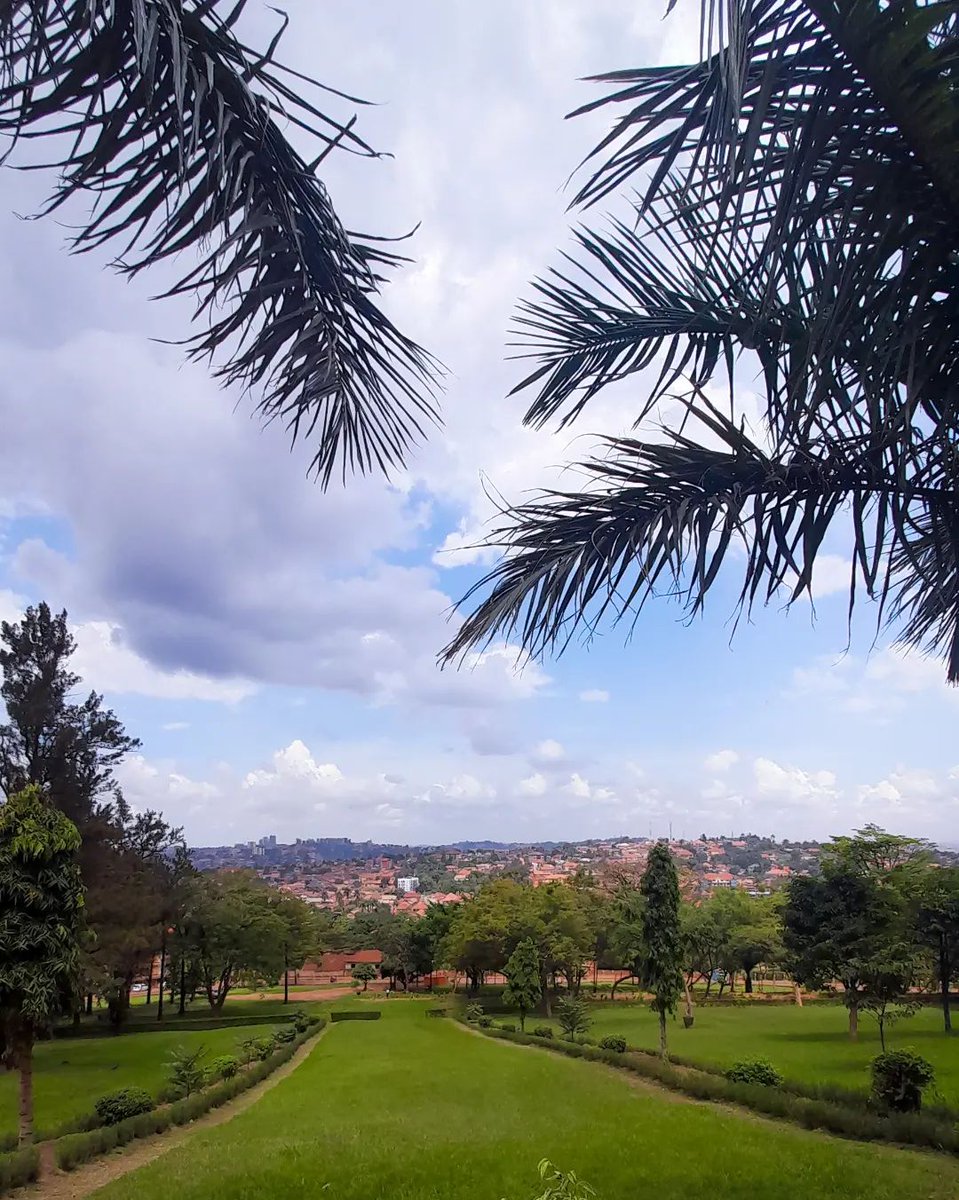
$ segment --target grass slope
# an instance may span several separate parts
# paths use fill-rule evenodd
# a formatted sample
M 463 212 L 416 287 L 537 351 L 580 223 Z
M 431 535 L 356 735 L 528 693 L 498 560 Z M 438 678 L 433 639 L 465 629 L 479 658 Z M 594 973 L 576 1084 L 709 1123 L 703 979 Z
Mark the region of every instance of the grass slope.
M 92 1111 L 95 1100 L 104 1094 L 126 1086 L 139 1086 L 154 1094 L 166 1083 L 168 1057 L 174 1048 L 204 1046 L 211 1056 L 233 1053 L 242 1040 L 251 1036 L 267 1036 L 275 1026 L 261 1026 L 201 1031 L 180 1030 L 146 1035 L 132 1034 L 99 1038 L 63 1039 L 39 1043 L 35 1050 L 35 1098 L 37 1131 L 51 1131 L 63 1123 Z M 17 1076 L 11 1072 L 0 1073 L 0 1132 L 16 1131 L 17 1113 Z
M 544 1155 L 594 1184 L 600 1200 L 628 1200 L 651 1194 L 662 1200 L 708 1195 L 711 1200 L 754 1200 L 758 1188 L 831 1200 L 895 1200 L 907 1194 L 930 1200 L 952 1200 L 959 1188 L 959 1164 L 943 1157 L 848 1143 L 675 1100 L 632 1086 L 625 1075 L 596 1065 L 488 1041 L 446 1021 L 425 1018 L 423 1004 L 400 1001 L 385 1007 L 381 1021 L 333 1025 L 305 1063 L 252 1109 L 218 1129 L 196 1135 L 184 1147 L 96 1192 L 98 1200 L 256 1200 L 389 1197 L 395 1200 L 525 1200 L 536 1192 L 536 1163 Z
M 829 1082 L 866 1091 L 869 1087 L 869 1061 L 881 1051 L 875 1022 L 861 1015 L 859 1042 L 849 1041 L 847 1014 L 843 1006 L 823 1005 L 803 1006 L 756 1003 L 748 1007 L 697 1007 L 694 1028 L 686 1031 L 678 1018 L 669 1026 L 670 1048 L 676 1054 L 703 1063 L 727 1066 L 742 1058 L 766 1057 L 788 1078 L 813 1082 Z M 939 1009 L 927 1009 L 887 1030 L 887 1047 L 913 1049 L 928 1059 L 936 1069 L 935 1089 L 947 1103 L 959 1107 L 959 1037 L 948 1038 L 942 1031 L 942 1017 Z M 658 1047 L 658 1018 L 646 1005 L 617 1003 L 590 1009 L 593 1019 L 590 1035 L 622 1034 L 631 1045 L 653 1049 Z

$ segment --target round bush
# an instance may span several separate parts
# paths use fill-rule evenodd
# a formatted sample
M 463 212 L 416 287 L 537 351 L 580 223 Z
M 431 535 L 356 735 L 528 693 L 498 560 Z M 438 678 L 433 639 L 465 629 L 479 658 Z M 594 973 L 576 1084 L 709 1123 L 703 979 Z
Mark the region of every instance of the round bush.
M 216 1080 L 233 1078 L 239 1070 L 239 1061 L 235 1056 L 224 1055 L 213 1059 L 208 1068 L 208 1080 Z
M 532 1033 L 534 1036 L 546 1039 L 552 1039 L 554 1036 L 554 1029 L 550 1026 L 545 1026 L 541 1025 L 533 1028 Z
M 504 1031 L 514 1033 L 517 1031 L 517 1025 L 513 1022 L 501 1022 L 500 1029 Z
M 625 1038 L 615 1035 L 610 1035 L 602 1038 L 599 1044 L 601 1049 L 609 1050 L 624 1053 L 627 1049 L 627 1043 Z
M 103 1125 L 114 1125 L 128 1118 L 152 1111 L 154 1107 L 154 1101 L 151 1095 L 143 1089 L 131 1087 L 113 1092 L 99 1098 L 95 1103 L 95 1110 L 99 1119 Z
M 783 1078 L 776 1068 L 766 1060 L 762 1059 L 742 1060 L 736 1063 L 725 1072 L 725 1076 L 730 1082 L 743 1083 L 771 1087 L 780 1086 L 783 1082 Z
M 921 1108 L 923 1090 L 934 1081 L 934 1069 L 928 1061 L 917 1054 L 904 1050 L 884 1052 L 876 1057 L 871 1062 L 872 1082 L 872 1097 L 882 1106 L 897 1112 L 918 1112 Z
M 478 1016 L 476 1023 L 483 1028 L 488 1028 L 492 1026 L 492 1019 L 487 1016 Z

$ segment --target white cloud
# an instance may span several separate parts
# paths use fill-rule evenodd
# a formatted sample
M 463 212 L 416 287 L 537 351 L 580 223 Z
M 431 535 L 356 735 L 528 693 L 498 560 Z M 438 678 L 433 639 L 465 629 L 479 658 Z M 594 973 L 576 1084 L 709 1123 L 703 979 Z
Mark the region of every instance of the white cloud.
M 533 761 L 543 765 L 555 765 L 566 760 L 567 754 L 563 745 L 555 739 L 545 739 L 537 744 L 531 757 Z
M 185 730 L 189 728 L 189 723 L 184 721 L 173 721 L 164 723 L 161 727 L 164 731 L 172 732 Z
M 739 761 L 740 756 L 735 750 L 729 749 L 724 749 L 708 756 L 704 761 L 704 766 L 708 771 L 719 772 L 723 772 L 728 770 Z
M 827 770 L 808 772 L 792 766 L 785 767 L 768 758 L 759 757 L 754 760 L 753 767 L 754 780 L 760 794 L 780 798 L 789 802 L 833 800 L 837 797 L 835 773 Z
M 542 774 L 537 772 L 521 781 L 518 787 L 520 794 L 526 796 L 540 796 L 544 795 L 547 789 L 547 780 Z
M 608 702 L 610 698 L 610 693 L 606 689 L 585 689 L 579 693 L 579 700 L 586 703 L 604 703 Z

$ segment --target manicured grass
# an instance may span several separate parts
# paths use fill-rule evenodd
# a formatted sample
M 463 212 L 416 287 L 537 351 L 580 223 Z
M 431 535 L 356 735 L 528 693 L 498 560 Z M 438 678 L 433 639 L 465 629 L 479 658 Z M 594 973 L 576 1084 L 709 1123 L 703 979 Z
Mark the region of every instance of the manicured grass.
M 183 1147 L 95 1193 L 100 1200 L 246 1200 L 327 1200 L 370 1200 L 379 1196 L 399 1200 L 522 1200 L 537 1193 L 536 1163 L 543 1155 L 594 1184 L 600 1200 L 631 1200 L 648 1194 L 663 1200 L 707 1196 L 712 1200 L 753 1200 L 757 1193 L 782 1190 L 820 1200 L 898 1200 L 905 1194 L 929 1200 L 952 1200 L 959 1188 L 959 1164 L 949 1158 L 842 1141 L 671 1098 L 632 1084 L 627 1076 L 600 1066 L 483 1039 L 450 1021 L 426 1019 L 424 1005 L 399 1001 L 385 1005 L 381 1021 L 342 1023 L 330 1028 L 302 1066 L 249 1110 L 223 1126 L 195 1135 Z
M 787 1078 L 814 1083 L 829 1082 L 864 1091 L 869 1087 L 869 1061 L 881 1051 L 875 1022 L 861 1014 L 858 1043 L 849 1041 L 847 1011 L 842 1005 L 811 1004 L 800 1008 L 794 1005 L 757 1002 L 743 1007 L 697 1006 L 694 1027 L 686 1031 L 678 1015 L 669 1028 L 670 1048 L 675 1054 L 697 1062 L 727 1066 L 742 1058 L 767 1057 Z M 888 1048 L 910 1048 L 926 1057 L 937 1069 L 934 1090 L 949 1104 L 959 1108 L 959 1033 L 949 1038 L 943 1033 L 940 1009 L 928 1008 L 886 1030 Z M 646 1004 L 617 1002 L 589 1008 L 593 1019 L 589 1036 L 598 1038 L 610 1034 L 622 1034 L 630 1045 L 650 1049 L 658 1047 L 657 1018 Z M 527 1024 L 544 1023 L 538 1018 L 531 1018 Z
M 59 1039 L 37 1044 L 35 1051 L 35 1122 L 38 1131 L 51 1132 L 65 1122 L 90 1113 L 98 1097 L 123 1087 L 139 1086 L 154 1094 L 166 1083 L 168 1058 L 173 1048 L 204 1046 L 210 1058 L 233 1052 L 246 1037 L 267 1036 L 275 1026 L 264 1025 L 237 1029 L 190 1030 L 74 1039 Z M 0 1133 L 16 1131 L 17 1111 L 17 1075 L 4 1071 L 0 1076 Z

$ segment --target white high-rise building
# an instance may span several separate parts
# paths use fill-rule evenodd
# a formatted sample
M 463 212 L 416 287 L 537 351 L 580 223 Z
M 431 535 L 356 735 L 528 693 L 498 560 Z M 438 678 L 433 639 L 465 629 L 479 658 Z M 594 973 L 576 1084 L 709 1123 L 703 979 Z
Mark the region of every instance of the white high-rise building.
M 419 877 L 401 877 L 397 878 L 396 884 L 398 891 L 405 893 L 413 892 L 419 889 Z

